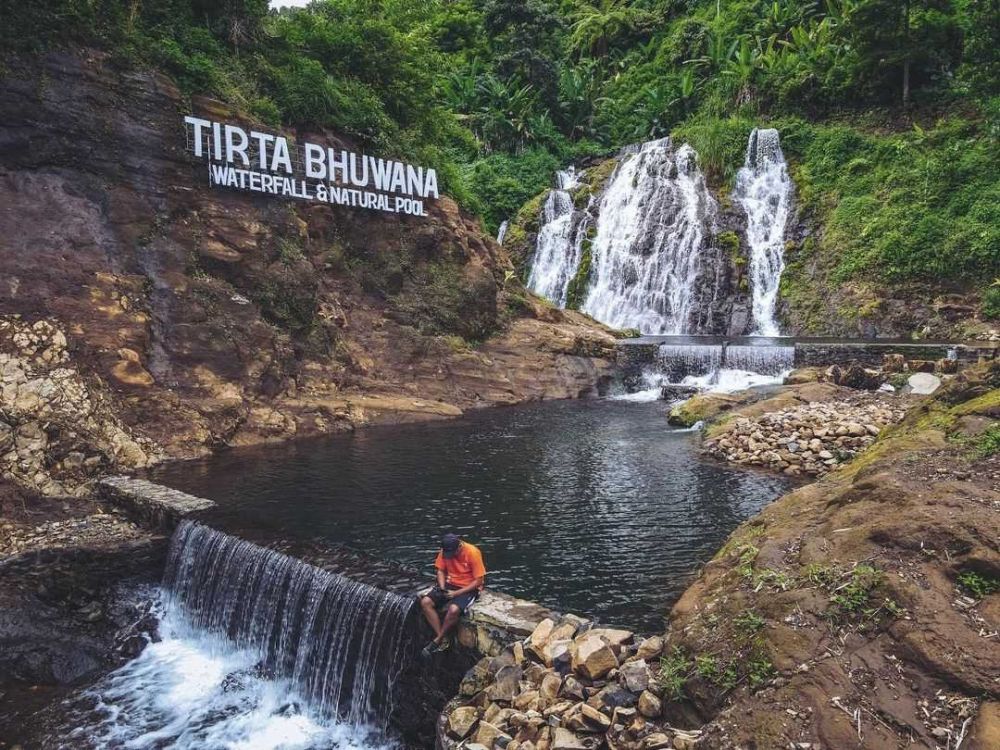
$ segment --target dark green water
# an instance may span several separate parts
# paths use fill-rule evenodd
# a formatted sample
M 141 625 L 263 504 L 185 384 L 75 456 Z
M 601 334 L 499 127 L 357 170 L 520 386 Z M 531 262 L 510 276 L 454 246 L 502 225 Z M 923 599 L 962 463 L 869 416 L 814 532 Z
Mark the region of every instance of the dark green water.
M 594 400 L 553 402 L 477 412 L 461 420 L 407 426 L 369 428 L 350 435 L 230 452 L 208 459 L 159 467 L 152 479 L 220 502 L 219 521 L 237 527 L 252 527 L 277 537 L 318 538 L 348 545 L 430 571 L 440 530 L 454 529 L 482 547 L 489 572 L 487 585 L 555 607 L 643 630 L 659 630 L 664 615 L 688 583 L 697 567 L 711 557 L 735 526 L 788 489 L 787 480 L 732 469 L 697 458 L 698 434 L 669 428 L 663 404 Z

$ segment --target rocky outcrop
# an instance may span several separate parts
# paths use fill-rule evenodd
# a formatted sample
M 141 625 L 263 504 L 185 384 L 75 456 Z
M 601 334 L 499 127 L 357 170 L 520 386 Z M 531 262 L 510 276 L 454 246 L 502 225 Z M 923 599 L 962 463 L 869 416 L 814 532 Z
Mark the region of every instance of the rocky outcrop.
M 994 437 L 1000 427 L 1000 364 L 963 372 L 909 411 L 901 423 L 887 428 L 874 444 L 842 468 L 781 498 L 738 529 L 673 608 L 659 682 L 672 687 L 664 696 L 664 716 L 675 723 L 709 721 L 698 747 L 892 748 L 917 743 L 932 747 L 988 748 L 997 731 L 1000 611 L 1000 458 Z
M 120 419 L 121 404 L 99 380 L 85 377 L 73 364 L 64 332 L 46 319 L 30 324 L 17 318 L 0 318 L 0 477 L 49 495 L 79 494 L 86 491 L 89 479 L 112 468 L 131 469 L 145 466 L 158 457 L 159 451 L 152 442 L 134 434 Z
M 739 416 L 738 412 L 702 444 L 703 451 L 709 455 L 736 464 L 768 468 L 792 476 L 819 476 L 837 468 L 873 443 L 885 427 L 901 420 L 906 412 L 896 398 L 873 396 L 864 400 L 856 397 L 851 400 L 821 401 L 768 411 L 755 417 Z M 766 401 L 759 406 L 766 407 Z
M 665 724 L 662 715 L 664 689 L 659 676 L 663 640 L 659 636 L 638 640 L 631 631 L 599 626 L 569 615 L 561 620 L 543 619 L 531 634 L 494 657 L 482 659 L 465 677 L 458 696 L 442 712 L 438 727 L 438 747 L 444 750 L 458 747 L 515 750 L 593 750 L 604 747 L 626 750 L 693 747 L 701 731 L 681 730 Z
M 183 116 L 187 111 L 238 122 L 243 116 L 216 101 L 183 98 L 170 80 L 155 73 L 124 69 L 103 53 L 83 51 L 7 63 L 0 93 L 0 314 L 30 327 L 42 320 L 65 336 L 58 358 L 30 364 L 49 378 L 47 388 L 89 392 L 109 407 L 140 452 L 126 447 L 84 451 L 84 461 L 100 452 L 102 463 L 131 468 L 160 455 L 191 456 L 219 447 L 306 436 L 374 422 L 450 417 L 480 406 L 591 393 L 610 372 L 614 338 L 586 317 L 541 306 L 521 288 L 502 249 L 447 197 L 428 204 L 428 217 L 404 217 L 357 209 L 286 201 L 207 187 L 203 165 L 185 152 Z M 19 415 L 37 376 L 10 345 L 11 329 L 5 329 L 3 352 L 18 359 L 4 365 L 3 413 L 17 400 Z M 70 490 L 49 467 L 32 484 L 50 493 Z M 333 133 L 310 133 L 314 140 L 350 145 Z

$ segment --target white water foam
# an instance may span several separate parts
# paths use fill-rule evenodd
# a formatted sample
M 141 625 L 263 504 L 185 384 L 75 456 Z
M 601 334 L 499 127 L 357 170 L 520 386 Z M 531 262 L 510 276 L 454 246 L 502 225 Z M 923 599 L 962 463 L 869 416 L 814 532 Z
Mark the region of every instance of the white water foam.
M 669 138 L 643 144 L 638 150 L 625 155 L 610 179 L 599 206 L 596 230 L 591 246 L 592 264 L 590 284 L 581 309 L 600 321 L 617 328 L 637 328 L 645 334 L 672 334 L 689 332 L 696 305 L 695 290 L 703 265 L 702 252 L 710 223 L 717 210 L 697 163 L 697 154 L 688 144 L 674 150 Z
M 753 320 L 756 334 L 772 336 L 781 334 L 775 315 L 781 275 L 784 269 L 784 237 L 794 189 L 780 145 L 778 130 L 772 129 L 753 129 L 749 139 L 744 166 L 737 174 L 733 196 L 747 214 L 747 238 L 751 253 L 749 265 Z
M 164 592 L 160 626 L 161 641 L 149 645 L 139 656 L 107 676 L 83 694 L 78 702 L 88 708 L 68 707 L 74 729 L 54 747 L 79 749 L 116 748 L 190 750 L 317 750 L 334 747 L 340 750 L 370 750 L 390 747 L 379 732 L 321 717 L 309 707 L 290 680 L 268 676 L 259 669 L 261 654 L 252 649 L 240 649 L 227 639 L 193 625 L 177 604 Z

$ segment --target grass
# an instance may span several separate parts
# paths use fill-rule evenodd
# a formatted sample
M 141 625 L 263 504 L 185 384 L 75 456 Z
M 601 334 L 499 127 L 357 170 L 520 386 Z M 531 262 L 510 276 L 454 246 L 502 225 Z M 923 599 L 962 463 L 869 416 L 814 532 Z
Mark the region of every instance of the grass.
M 658 682 L 668 700 L 676 702 L 682 700 L 685 696 L 685 688 L 690 667 L 690 660 L 676 645 L 670 652 L 663 655 L 660 662 L 660 669 L 658 675 Z

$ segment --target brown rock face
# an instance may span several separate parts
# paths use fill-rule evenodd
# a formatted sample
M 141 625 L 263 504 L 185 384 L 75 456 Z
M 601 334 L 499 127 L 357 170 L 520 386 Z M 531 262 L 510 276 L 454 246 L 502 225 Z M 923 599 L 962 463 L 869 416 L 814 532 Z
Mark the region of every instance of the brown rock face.
M 740 527 L 673 608 L 666 650 L 673 674 L 687 674 L 683 700 L 664 693 L 664 716 L 672 723 L 712 719 L 697 747 L 847 747 L 892 748 L 913 744 L 942 747 L 965 733 L 961 747 L 978 747 L 974 738 L 995 736 L 1000 647 L 994 634 L 1000 626 L 1000 594 L 974 593 L 964 581 L 1000 580 L 1000 453 L 971 453 L 966 447 L 1000 418 L 1000 365 L 996 363 L 962 373 L 907 413 L 901 424 L 886 428 L 872 446 L 841 469 L 772 503 L 757 517 Z M 730 692 L 725 685 L 742 681 Z
M 46 317 L 66 332 L 73 367 L 103 383 L 123 420 L 175 456 L 192 455 L 223 445 L 237 445 L 333 431 L 371 422 L 439 418 L 479 406 L 588 394 L 609 372 L 613 339 L 606 330 L 580 315 L 542 308 L 506 272 L 511 266 L 503 251 L 446 197 L 428 204 L 428 217 L 412 217 L 208 188 L 203 165 L 186 154 L 183 115 L 189 107 L 169 80 L 153 73 L 122 70 L 98 52 L 54 54 L 7 68 L 0 92 L 0 315 L 20 314 L 30 322 Z M 194 114 L 212 113 L 216 119 L 240 120 L 221 103 L 194 99 Z M 339 143 L 332 133 L 312 133 L 311 140 Z

